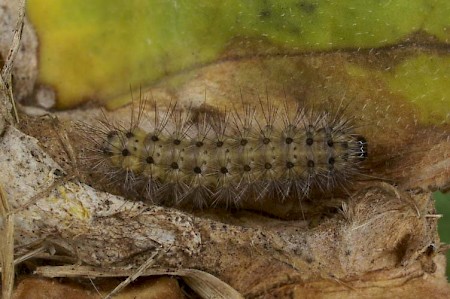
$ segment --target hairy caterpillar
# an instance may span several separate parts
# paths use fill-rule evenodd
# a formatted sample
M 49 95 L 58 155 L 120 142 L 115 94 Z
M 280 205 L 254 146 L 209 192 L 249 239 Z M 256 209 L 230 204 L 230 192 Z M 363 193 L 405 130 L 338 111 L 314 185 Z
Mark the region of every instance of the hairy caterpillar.
M 235 108 L 218 112 L 208 111 L 200 112 L 190 107 L 184 108 L 177 104 L 170 105 L 165 110 L 156 108 L 156 103 L 150 111 L 145 110 L 145 101 L 141 100 L 138 114 L 133 111 L 130 125 L 117 124 L 105 118 L 96 126 L 89 126 L 86 134 L 91 142 L 89 158 L 94 172 L 101 173 L 110 184 L 123 186 L 124 190 L 132 190 L 154 203 L 179 206 L 187 203 L 199 207 L 215 205 L 238 206 L 245 200 L 258 200 L 273 198 L 281 201 L 291 196 L 303 198 L 309 194 L 311 189 L 327 190 L 346 185 L 351 177 L 359 173 L 361 163 L 368 155 L 365 137 L 355 134 L 351 119 L 346 119 L 340 112 L 335 115 L 325 112 L 319 113 L 303 109 L 300 105 L 291 106 L 286 103 L 279 107 L 271 103 L 261 101 L 259 106 L 245 105 L 239 110 Z

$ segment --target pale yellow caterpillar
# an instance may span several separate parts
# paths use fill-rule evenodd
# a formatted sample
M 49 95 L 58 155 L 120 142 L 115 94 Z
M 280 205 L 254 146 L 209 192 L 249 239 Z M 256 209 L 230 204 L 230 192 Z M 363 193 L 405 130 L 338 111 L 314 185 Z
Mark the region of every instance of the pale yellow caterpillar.
M 146 115 L 144 101 L 140 102 L 139 113 L 133 115 L 129 126 L 116 124 L 106 119 L 101 120 L 97 126 L 89 127 L 88 133 L 91 144 L 89 155 L 91 170 L 102 174 L 109 183 L 136 192 L 153 203 L 178 206 L 188 203 L 198 207 L 220 205 L 239 206 L 243 201 L 269 199 L 281 201 L 289 197 L 305 198 L 312 189 L 325 191 L 344 186 L 360 172 L 360 164 L 367 156 L 367 143 L 364 137 L 356 134 L 351 120 L 340 113 L 335 114 L 305 110 L 299 105 L 292 106 L 287 104 L 278 107 L 270 103 L 261 102 L 259 106 L 243 105 L 242 109 L 235 108 L 218 112 L 201 112 L 175 104 L 163 109 L 152 108 L 150 115 Z

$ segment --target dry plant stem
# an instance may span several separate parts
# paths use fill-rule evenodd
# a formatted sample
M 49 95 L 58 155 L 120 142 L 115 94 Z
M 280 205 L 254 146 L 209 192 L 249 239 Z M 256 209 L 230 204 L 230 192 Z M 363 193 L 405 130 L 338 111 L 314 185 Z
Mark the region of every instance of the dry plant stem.
M 14 265 L 17 265 L 27 260 L 35 257 L 39 257 L 41 253 L 45 252 L 47 250 L 47 246 L 42 246 L 38 248 L 29 252 L 18 258 L 14 259 Z M 13 213 L 7 213 L 6 216 L 7 217 L 11 215 L 13 215 Z M 2 268 L 0 266 L 0 273 L 2 272 Z
M 157 276 L 166 275 L 182 277 L 187 284 L 203 298 L 230 299 L 243 299 L 243 296 L 230 286 L 209 273 L 194 269 L 188 269 L 152 268 L 141 272 L 139 276 Z M 121 277 L 133 275 L 132 270 L 127 270 L 119 268 L 114 268 L 104 269 L 96 267 L 82 266 L 48 266 L 38 267 L 35 273 L 46 277 L 71 277 L 75 278 L 84 277 L 88 278 L 111 277 Z
M 25 0 L 22 0 L 20 4 L 19 14 L 18 19 L 16 25 L 14 36 L 11 48 L 6 59 L 6 61 L 2 70 L 1 75 L 3 78 L 7 78 L 11 73 L 12 67 L 16 56 L 20 46 L 20 42 L 21 40 L 24 23 L 25 9 Z
M 14 102 L 12 89 L 11 78 L 11 73 L 15 58 L 19 50 L 23 29 L 24 24 L 25 8 L 25 0 L 22 0 L 19 7 L 19 14 L 14 32 L 14 35 L 11 47 L 6 58 L 6 60 L 0 74 L 0 90 L 1 102 L 3 103 L 2 114 L 2 118 L 0 126 L 0 131 L 3 131 L 4 127 L 4 121 L 11 124 L 13 121 L 12 116 L 8 110 L 8 107 L 12 107 L 17 121 L 18 121 L 18 117 Z
M 14 214 L 10 214 L 10 206 L 6 194 L 0 184 L 0 209 L 1 217 L 0 219 L 2 243 L 0 245 L 0 250 L 2 270 L 2 298 L 7 299 L 11 298 L 14 284 Z M 24 22 L 25 8 L 25 1 L 22 0 L 20 4 L 19 13 L 15 29 L 14 36 L 10 50 L 7 55 L 5 63 L 0 73 L 0 101 L 1 105 L 0 112 L 0 132 L 3 132 L 7 124 L 13 124 L 13 117 L 11 114 L 10 107 L 13 107 L 17 122 L 18 120 L 17 113 L 15 109 L 11 80 L 11 73 L 15 58 L 18 52 L 20 45 Z
M 13 289 L 14 281 L 14 214 L 9 214 L 9 209 L 10 211 L 8 200 L 5 194 L 2 186 L 0 184 L 0 212 L 1 220 L 0 224 L 2 224 L 0 236 L 2 240 L 0 247 L 0 253 L 2 269 L 2 298 L 7 299 L 11 298 Z
M 146 262 L 142 264 L 134 274 L 130 275 L 127 279 L 122 282 L 112 291 L 105 297 L 105 299 L 109 299 L 113 297 L 114 295 L 118 293 L 128 285 L 139 277 L 142 276 L 143 272 L 144 272 L 155 263 L 155 259 L 156 257 L 159 253 L 160 252 L 156 251 L 148 258 Z
M 44 245 L 29 252 L 18 258 L 14 260 L 14 264 L 17 265 L 21 263 L 34 257 L 38 256 L 42 253 L 46 251 L 47 251 L 47 246 Z

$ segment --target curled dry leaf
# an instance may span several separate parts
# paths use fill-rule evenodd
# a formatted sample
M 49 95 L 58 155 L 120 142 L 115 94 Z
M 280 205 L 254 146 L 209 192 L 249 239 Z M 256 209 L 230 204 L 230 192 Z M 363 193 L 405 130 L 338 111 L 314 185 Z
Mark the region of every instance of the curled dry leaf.
M 408 194 L 385 183 L 370 184 L 354 195 L 347 203 L 343 213 L 321 221 L 313 228 L 305 226 L 302 221 L 287 222 L 245 212 L 230 214 L 226 212 L 205 212 L 196 216 L 172 209 L 147 206 L 139 202 L 131 202 L 110 194 L 101 192 L 81 183 L 65 182 L 60 168 L 38 145 L 36 140 L 10 127 L 1 140 L 0 148 L 4 154 L 0 159 L 2 181 L 22 182 L 9 184 L 5 189 L 16 216 L 16 232 L 21 236 L 15 240 L 25 251 L 26 245 L 40 241 L 54 245 L 60 252 L 78 259 L 85 264 L 108 269 L 137 268 L 155 252 L 162 249 L 165 253 L 154 263 L 155 267 L 200 269 L 213 274 L 230 285 L 245 296 L 257 298 L 276 293 L 295 294 L 300 286 L 312 294 L 320 290 L 340 295 L 351 289 L 373 292 L 373 288 L 383 286 L 384 293 L 401 283 L 420 280 L 426 277 L 441 285 L 445 279 L 440 266 L 439 240 L 436 231 L 436 218 L 427 216 L 435 214 L 429 193 Z M 48 188 L 48 192 L 39 191 Z M 60 179 L 60 184 L 53 186 Z

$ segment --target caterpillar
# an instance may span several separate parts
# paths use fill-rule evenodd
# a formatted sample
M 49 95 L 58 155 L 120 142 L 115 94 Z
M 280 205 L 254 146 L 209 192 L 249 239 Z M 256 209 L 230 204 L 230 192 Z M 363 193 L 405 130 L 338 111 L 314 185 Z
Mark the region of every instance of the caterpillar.
M 171 104 L 165 109 L 159 109 L 155 103 L 149 111 L 144 100 L 140 100 L 138 112 L 132 109 L 131 120 L 128 125 L 113 122 L 105 117 L 99 120 L 97 124 L 88 126 L 86 132 L 89 139 L 88 156 L 91 171 L 100 173 L 109 184 L 122 186 L 124 190 L 133 191 L 152 203 L 173 206 L 192 205 L 199 208 L 219 205 L 238 207 L 246 200 L 261 200 L 270 198 L 281 202 L 290 197 L 305 198 L 313 190 L 325 191 L 344 186 L 361 171 L 360 163 L 368 156 L 368 144 L 364 137 L 355 133 L 352 119 L 344 117 L 343 113 L 318 112 L 302 108 L 299 104 L 294 106 L 287 103 L 279 106 L 269 102 L 260 101 L 259 105 L 242 104 L 241 109 L 234 107 L 220 111 L 207 110 L 203 111 L 190 107 L 183 107 L 178 103 Z

